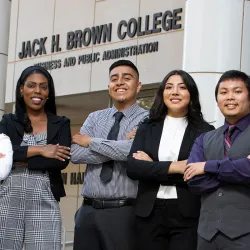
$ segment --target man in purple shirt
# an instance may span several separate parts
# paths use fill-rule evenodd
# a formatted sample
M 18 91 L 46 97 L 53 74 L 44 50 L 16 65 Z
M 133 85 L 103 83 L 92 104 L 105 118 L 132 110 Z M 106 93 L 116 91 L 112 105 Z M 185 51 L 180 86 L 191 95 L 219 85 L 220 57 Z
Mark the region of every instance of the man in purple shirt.
M 238 249 L 245 250 L 250 250 L 250 155 L 250 79 L 245 73 L 234 70 L 223 73 L 215 89 L 215 96 L 220 110 L 225 117 L 225 123 L 222 127 L 204 134 L 197 138 L 190 154 L 187 167 L 184 174 L 184 180 L 187 181 L 191 191 L 201 196 L 201 210 L 198 231 L 199 236 L 198 243 L 198 250 L 214 250 L 221 249 L 234 250 Z

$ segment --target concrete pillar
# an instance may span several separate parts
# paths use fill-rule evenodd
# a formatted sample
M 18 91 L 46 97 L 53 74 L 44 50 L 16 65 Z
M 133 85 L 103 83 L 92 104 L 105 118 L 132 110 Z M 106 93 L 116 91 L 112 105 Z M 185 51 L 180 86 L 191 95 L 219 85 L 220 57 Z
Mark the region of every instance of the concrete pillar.
M 250 53 L 249 44 L 245 42 L 250 39 L 250 35 L 244 36 L 250 29 L 250 23 L 245 22 L 247 17 L 246 12 L 250 12 L 249 1 L 241 0 L 187 0 L 186 7 L 183 61 L 183 69 L 191 74 L 199 87 L 203 113 L 207 122 L 212 122 L 217 127 L 223 124 L 224 119 L 217 106 L 215 99 L 214 90 L 219 78 L 225 71 L 233 69 L 240 70 L 248 68 L 250 73 L 250 58 L 241 55 Z
M 1 118 L 4 112 L 5 98 L 5 92 L 6 86 L 5 88 L 6 83 L 7 67 L 8 48 L 9 34 L 10 19 L 11 1 L 9 0 L 1 0 L 0 3 L 0 55 L 0 116 Z

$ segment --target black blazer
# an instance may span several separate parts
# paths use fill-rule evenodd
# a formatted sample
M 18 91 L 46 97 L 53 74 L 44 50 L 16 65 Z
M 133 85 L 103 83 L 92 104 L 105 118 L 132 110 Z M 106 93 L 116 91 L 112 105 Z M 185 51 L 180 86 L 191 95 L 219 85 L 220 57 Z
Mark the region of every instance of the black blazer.
M 144 121 L 140 126 L 136 134 L 128 159 L 127 173 L 129 177 L 135 180 L 139 180 L 139 184 L 135 211 L 137 216 L 144 217 L 148 217 L 152 212 L 160 184 L 165 185 L 176 185 L 178 198 L 179 207 L 181 212 L 184 217 L 198 218 L 200 209 L 200 197 L 194 195 L 188 190 L 188 186 L 183 180 L 183 175 L 179 174 L 168 175 L 168 171 L 171 161 L 159 161 L 158 154 L 159 146 L 163 128 L 164 120 L 151 122 L 149 121 Z M 195 126 L 189 123 L 185 131 L 178 158 L 178 161 L 188 159 L 191 150 L 194 142 L 197 137 L 204 132 L 206 132 L 214 129 L 214 127 L 203 121 L 200 126 Z M 154 160 L 152 162 L 137 160 L 132 157 L 132 154 L 138 150 L 143 151 L 149 155 Z
M 28 162 L 28 168 L 34 170 L 47 170 L 49 173 L 52 193 L 57 201 L 60 201 L 60 197 L 66 196 L 64 188 L 60 170 L 64 169 L 68 164 L 70 160 L 60 161 L 56 159 L 47 158 L 40 156 L 35 156 L 27 159 L 27 154 L 28 146 L 20 146 L 23 138 L 24 132 L 24 128 L 23 126 L 14 114 L 5 114 L 0 123 L 0 133 L 4 133 L 9 136 L 12 143 L 13 149 L 13 162 Z M 67 118 L 54 115 L 55 114 L 48 113 L 47 134 L 47 144 L 58 144 L 65 146 L 70 147 L 71 141 L 70 120 Z

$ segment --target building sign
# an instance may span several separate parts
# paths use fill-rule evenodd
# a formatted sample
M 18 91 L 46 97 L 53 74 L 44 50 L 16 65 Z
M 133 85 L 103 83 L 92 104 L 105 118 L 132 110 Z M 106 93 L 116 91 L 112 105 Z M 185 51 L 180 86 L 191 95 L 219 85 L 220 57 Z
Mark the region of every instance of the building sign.
M 173 30 L 181 29 L 182 28 L 180 23 L 181 19 L 182 8 L 179 8 L 172 11 L 168 10 L 164 12 L 159 12 L 152 15 L 146 15 L 145 17 L 131 18 L 128 20 L 121 20 L 116 27 L 111 23 L 100 25 L 93 27 L 88 27 L 81 30 L 69 31 L 65 37 L 66 51 L 98 44 L 105 44 L 112 41 L 112 32 L 115 27 L 118 40 L 123 40 L 128 37 L 128 38 L 141 37 L 153 34 L 161 33 L 163 31 L 167 32 Z M 71 67 L 76 65 L 99 62 L 101 60 L 108 60 L 155 52 L 159 51 L 159 41 L 141 44 L 134 46 L 130 46 L 117 49 L 104 51 L 102 55 L 98 52 L 90 54 L 85 54 L 74 57 L 65 58 L 63 61 L 60 59 L 52 61 L 38 63 L 37 65 L 41 65 L 49 70 L 56 69 L 63 67 Z M 18 54 L 19 59 L 32 58 L 41 55 L 47 55 L 47 48 L 46 44 L 48 37 L 36 38 L 32 41 L 26 41 L 22 42 L 21 50 Z M 52 36 L 49 53 L 51 54 L 62 51 L 60 44 L 61 36 L 58 34 Z
M 76 185 L 83 184 L 84 178 L 84 172 L 72 172 L 72 174 L 71 172 L 69 176 L 68 173 L 63 173 L 61 174 L 63 182 L 64 185 L 68 185 L 68 184 L 72 185 Z M 68 175 L 70 179 L 69 178 L 69 183 L 68 180 Z

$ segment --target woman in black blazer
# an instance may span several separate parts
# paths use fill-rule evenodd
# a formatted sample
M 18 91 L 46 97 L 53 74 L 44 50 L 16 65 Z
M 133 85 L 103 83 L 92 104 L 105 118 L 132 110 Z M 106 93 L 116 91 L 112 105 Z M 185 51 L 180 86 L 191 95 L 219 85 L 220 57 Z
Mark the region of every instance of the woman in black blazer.
M 4 115 L 0 124 L 0 132 L 9 136 L 13 147 L 13 168 L 8 178 L 1 182 L 0 187 L 0 249 L 12 249 L 21 250 L 24 246 L 26 250 L 43 249 L 50 249 L 57 250 L 61 249 L 61 219 L 58 201 L 65 195 L 61 174 L 61 170 L 65 168 L 69 164 L 71 138 L 70 123 L 69 119 L 65 117 L 60 117 L 56 115 L 55 95 L 53 79 L 47 70 L 38 66 L 32 66 L 25 69 L 22 73 L 17 83 L 16 90 L 16 106 L 15 114 Z
M 202 115 L 200 106 L 198 89 L 192 77 L 184 71 L 180 70 L 174 70 L 167 75 L 163 80 L 156 94 L 154 102 L 150 111 L 149 119 L 145 120 L 140 126 L 136 134 L 128 159 L 127 173 L 129 177 L 135 180 L 139 180 L 137 200 L 135 209 L 136 215 L 136 224 L 135 224 L 137 244 L 137 250 L 195 250 L 197 242 L 197 229 L 200 206 L 200 197 L 194 195 L 189 192 L 187 184 L 183 180 L 183 174 L 186 167 L 186 162 L 195 139 L 202 133 L 214 129 L 214 127 L 205 122 Z

